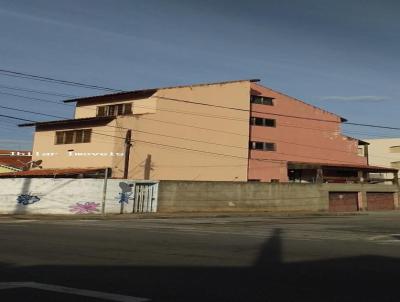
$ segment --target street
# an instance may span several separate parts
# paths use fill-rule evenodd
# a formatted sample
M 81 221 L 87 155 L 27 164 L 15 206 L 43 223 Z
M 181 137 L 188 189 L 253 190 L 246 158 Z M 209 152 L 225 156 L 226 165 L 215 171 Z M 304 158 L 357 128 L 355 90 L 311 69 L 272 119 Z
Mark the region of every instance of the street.
M 200 301 L 399 301 L 398 281 L 400 269 L 400 214 L 395 212 L 363 215 L 276 217 L 261 216 L 253 217 L 140 219 L 131 218 L 114 220 L 26 220 L 0 217 L 0 301 L 157 301 L 161 302 Z

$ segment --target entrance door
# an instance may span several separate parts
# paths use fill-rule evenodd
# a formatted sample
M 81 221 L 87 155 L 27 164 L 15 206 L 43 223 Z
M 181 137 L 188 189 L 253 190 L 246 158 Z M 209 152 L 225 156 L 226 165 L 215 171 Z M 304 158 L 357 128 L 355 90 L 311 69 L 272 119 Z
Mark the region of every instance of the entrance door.
M 133 213 L 142 213 L 157 212 L 158 192 L 158 182 L 136 182 L 134 185 Z

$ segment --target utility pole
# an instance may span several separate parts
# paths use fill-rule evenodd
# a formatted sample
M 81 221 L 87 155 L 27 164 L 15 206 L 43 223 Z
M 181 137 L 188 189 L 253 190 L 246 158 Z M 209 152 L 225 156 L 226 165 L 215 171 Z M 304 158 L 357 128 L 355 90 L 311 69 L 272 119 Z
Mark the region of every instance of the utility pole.
M 131 145 L 132 147 L 131 140 L 131 130 L 127 130 L 126 136 L 125 139 L 125 156 L 124 169 L 124 173 L 123 178 L 126 179 L 128 178 L 129 165 L 130 151 Z
M 105 171 L 104 181 L 103 188 L 102 205 L 102 207 L 101 211 L 103 216 L 105 216 L 106 212 L 105 214 L 106 197 L 107 188 L 108 174 L 108 168 L 106 168 Z
M 125 154 L 124 173 L 123 178 L 126 179 L 128 178 L 129 164 L 130 153 L 130 149 L 132 145 L 131 140 L 131 130 L 127 130 L 126 136 L 125 139 Z M 121 201 L 120 210 L 120 214 L 123 214 L 124 210 L 124 201 Z

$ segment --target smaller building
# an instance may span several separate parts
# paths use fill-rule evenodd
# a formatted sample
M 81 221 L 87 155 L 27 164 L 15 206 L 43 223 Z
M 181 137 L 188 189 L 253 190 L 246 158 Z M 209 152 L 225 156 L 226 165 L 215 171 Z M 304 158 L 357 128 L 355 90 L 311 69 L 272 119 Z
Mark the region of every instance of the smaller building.
M 369 161 L 371 165 L 376 165 L 393 168 L 400 169 L 400 138 L 385 138 L 383 139 L 370 139 L 366 140 L 369 144 Z
M 31 151 L 11 150 L 0 150 L 0 173 L 8 173 L 21 171 L 26 170 L 30 168 L 29 163 L 31 162 L 32 158 Z
M 384 167 L 395 169 L 400 169 L 400 138 L 384 138 L 382 139 L 368 139 L 367 141 L 369 144 L 369 161 L 371 165 L 378 165 Z M 381 178 L 387 178 L 384 173 L 375 173 L 370 177 Z

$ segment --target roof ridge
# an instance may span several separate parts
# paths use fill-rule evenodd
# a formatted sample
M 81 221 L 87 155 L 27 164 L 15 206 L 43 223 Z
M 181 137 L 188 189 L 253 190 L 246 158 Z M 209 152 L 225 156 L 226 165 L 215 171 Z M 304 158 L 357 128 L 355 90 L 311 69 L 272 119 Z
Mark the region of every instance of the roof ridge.
M 261 80 L 259 79 L 243 79 L 239 80 L 231 80 L 227 81 L 211 82 L 199 83 L 195 84 L 181 85 L 170 86 L 160 87 L 141 89 L 130 90 L 114 93 L 112 93 L 101 95 L 84 97 L 65 100 L 62 102 L 66 103 L 75 102 L 84 100 L 89 99 L 94 99 L 98 97 L 116 96 L 133 93 L 138 92 L 147 92 L 161 90 L 172 89 L 177 88 L 196 87 L 203 86 L 216 85 L 220 85 L 241 82 L 258 82 Z

